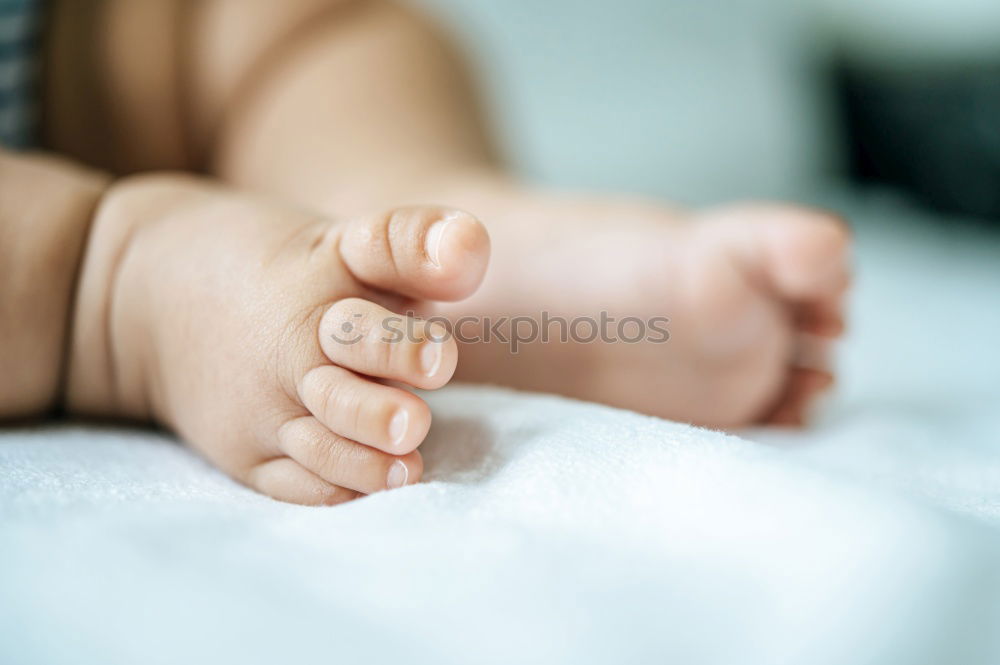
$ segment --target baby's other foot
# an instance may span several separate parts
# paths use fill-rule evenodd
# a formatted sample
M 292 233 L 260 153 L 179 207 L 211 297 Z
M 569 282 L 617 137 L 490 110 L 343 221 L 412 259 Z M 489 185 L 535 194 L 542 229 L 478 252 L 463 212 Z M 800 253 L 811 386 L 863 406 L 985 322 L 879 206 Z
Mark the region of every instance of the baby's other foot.
M 268 202 L 237 196 L 188 178 L 162 176 L 136 180 L 113 191 L 100 210 L 85 271 L 70 379 L 69 405 L 77 411 L 153 419 L 170 427 L 207 458 L 245 484 L 275 498 L 301 504 L 334 504 L 365 494 L 417 482 L 423 469 L 418 447 L 427 433 L 432 417 L 425 402 L 401 386 L 435 390 L 449 382 L 457 364 L 457 347 L 442 326 L 406 315 L 425 299 L 456 300 L 477 288 L 488 262 L 489 241 L 483 225 L 465 212 L 433 207 L 406 208 L 338 224 Z M 86 312 L 107 312 L 108 326 L 102 332 L 99 318 Z M 102 280 L 109 285 L 107 300 L 97 295 Z
M 758 204 L 720 208 L 692 216 L 651 203 L 525 194 L 509 188 L 494 196 L 480 196 L 475 208 L 491 221 L 494 242 L 493 265 L 481 289 L 469 301 L 441 307 L 456 320 L 467 315 L 540 317 L 542 311 L 571 321 L 582 316 L 597 321 L 605 312 L 619 322 L 630 316 L 647 322 L 667 316 L 669 339 L 664 343 L 599 339 L 524 342 L 515 354 L 504 340 L 463 346 L 460 379 L 499 382 L 522 388 L 558 393 L 711 427 L 735 427 L 758 423 L 802 424 L 815 397 L 832 383 L 833 376 L 824 358 L 829 342 L 843 332 L 843 301 L 849 282 L 847 227 L 837 218 L 824 212 L 784 205 Z
M 706 359 L 716 356 L 715 371 L 720 382 L 718 397 L 723 400 L 709 424 L 736 426 L 751 424 L 804 425 L 815 398 L 833 384 L 834 376 L 829 357 L 832 342 L 843 334 L 845 297 L 850 284 L 849 233 L 843 221 L 822 211 L 777 204 L 745 204 L 707 210 L 692 225 L 688 304 L 696 325 L 691 327 Z

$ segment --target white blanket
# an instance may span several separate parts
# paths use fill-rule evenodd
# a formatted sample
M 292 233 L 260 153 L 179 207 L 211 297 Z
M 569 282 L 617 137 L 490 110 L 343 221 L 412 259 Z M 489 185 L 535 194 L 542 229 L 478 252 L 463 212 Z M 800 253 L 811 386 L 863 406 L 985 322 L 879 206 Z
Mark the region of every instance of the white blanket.
M 0 663 L 264 663 L 293 662 L 850 664 L 854 663 L 1000 663 L 1000 422 L 998 400 L 1000 317 L 1000 243 L 985 236 L 956 241 L 948 230 L 918 225 L 879 231 L 884 212 L 863 232 L 853 334 L 844 352 L 842 390 L 815 428 L 806 432 L 754 431 L 735 437 L 585 403 L 487 388 L 457 387 L 429 396 L 436 420 L 425 450 L 427 482 L 334 508 L 305 508 L 276 503 L 235 484 L 167 437 L 145 432 L 68 426 L 4 431 L 0 436 Z

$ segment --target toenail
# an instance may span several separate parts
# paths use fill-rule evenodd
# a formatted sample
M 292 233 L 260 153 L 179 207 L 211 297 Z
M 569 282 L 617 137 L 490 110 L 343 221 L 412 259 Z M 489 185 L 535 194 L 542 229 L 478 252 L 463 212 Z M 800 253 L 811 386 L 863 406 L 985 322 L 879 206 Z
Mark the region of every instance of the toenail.
M 440 366 L 442 358 L 442 352 L 441 343 L 432 341 L 424 342 L 420 351 L 420 363 L 422 371 L 426 377 L 431 377 L 435 375 Z
M 390 467 L 387 475 L 386 484 L 387 489 L 393 489 L 404 486 L 408 478 L 408 469 L 402 461 L 396 460 Z
M 455 213 L 450 213 L 432 225 L 428 230 L 425 237 L 425 253 L 433 265 L 440 266 L 440 250 L 442 242 L 446 229 L 456 217 Z
M 393 446 L 398 446 L 402 443 L 407 431 L 408 419 L 408 412 L 404 409 L 398 409 L 389 422 L 389 434 Z

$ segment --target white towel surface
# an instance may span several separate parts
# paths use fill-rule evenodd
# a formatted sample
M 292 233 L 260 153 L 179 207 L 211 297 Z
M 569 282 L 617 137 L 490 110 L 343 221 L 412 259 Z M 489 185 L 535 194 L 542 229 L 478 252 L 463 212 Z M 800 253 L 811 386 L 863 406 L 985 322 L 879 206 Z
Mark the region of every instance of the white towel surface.
M 334 508 L 305 508 L 276 503 L 235 484 L 169 438 L 148 432 L 68 426 L 3 431 L 0 435 L 0 663 L 273 663 L 277 662 L 837 664 L 1000 663 L 1000 422 L 997 383 L 1000 373 L 1000 243 L 982 234 L 960 236 L 915 220 L 887 231 L 881 226 L 911 212 L 882 210 L 864 219 L 853 332 L 844 352 L 842 389 L 814 429 L 804 432 L 753 431 L 739 438 L 563 398 L 457 386 L 429 397 L 436 421 L 425 450 L 427 482 Z

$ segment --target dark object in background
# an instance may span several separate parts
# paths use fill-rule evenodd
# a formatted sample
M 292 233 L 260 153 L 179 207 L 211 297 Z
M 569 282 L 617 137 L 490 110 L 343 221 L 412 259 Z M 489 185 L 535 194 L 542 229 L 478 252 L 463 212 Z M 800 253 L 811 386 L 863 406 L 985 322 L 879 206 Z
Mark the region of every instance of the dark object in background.
M 849 158 L 851 176 L 859 181 L 886 184 L 898 187 L 926 205 L 941 211 L 1000 219 L 1000 63 L 978 64 L 935 66 L 880 67 L 841 63 L 835 67 L 835 80 Z

